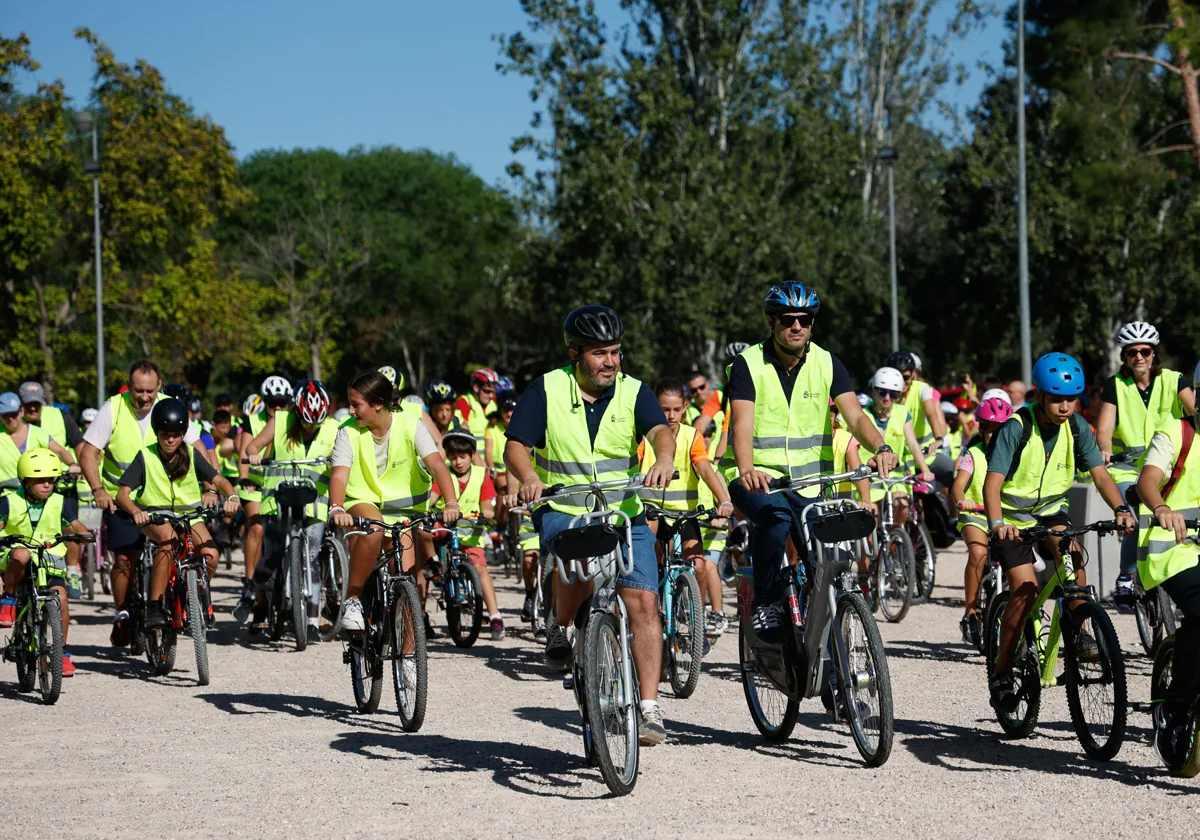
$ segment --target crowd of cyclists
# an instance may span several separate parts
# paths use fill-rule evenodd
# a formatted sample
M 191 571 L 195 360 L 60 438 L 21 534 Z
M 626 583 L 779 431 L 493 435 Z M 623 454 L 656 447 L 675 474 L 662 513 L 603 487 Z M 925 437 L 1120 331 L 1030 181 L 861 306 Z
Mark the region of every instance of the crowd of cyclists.
M 921 359 L 904 349 L 888 355 L 858 391 L 844 363 L 813 339 L 822 305 L 816 289 L 795 281 L 772 286 L 764 299 L 765 337 L 726 347 L 723 385 L 698 372 L 645 384 L 622 371 L 623 320 L 609 306 L 585 305 L 566 315 L 563 365 L 517 389 L 513 380 L 485 367 L 472 371 L 463 394 L 443 378 L 414 387 L 391 365 L 362 372 L 338 395 L 313 379 L 292 382 L 274 373 L 240 403 L 221 393 L 207 404 L 181 384 L 166 384 L 152 361 L 134 363 L 121 392 L 74 420 L 66 406 L 48 404 L 42 385 L 31 381 L 0 395 L 0 520 L 3 535 L 50 541 L 60 533 L 100 534 L 115 608 L 110 643 L 120 649 L 136 644 L 130 610 L 135 565 L 147 544 L 154 546 L 145 627 L 160 627 L 172 620 L 162 603 L 181 536 L 152 514 L 214 509 L 210 527 L 197 520 L 189 537 L 214 576 L 224 541 L 239 539 L 244 555 L 241 589 L 231 619 L 253 637 L 267 629 L 270 584 L 285 559 L 283 487 L 301 471 L 315 492 L 302 521 L 313 575 L 331 536 L 345 541 L 349 562 L 335 610 L 316 597 L 307 602 L 307 642 L 367 632 L 366 589 L 385 545 L 385 531 L 361 525 L 437 512 L 438 524 L 416 531 L 400 552 L 426 606 L 439 548 L 452 532 L 476 572 L 492 641 L 507 637 L 488 561 L 497 557 L 512 519 L 525 598 L 518 621 L 534 623 L 542 558 L 589 508 L 590 498 L 558 496 L 560 487 L 642 477 L 642 491 L 619 494 L 606 503 L 629 523 L 627 570 L 616 582 L 629 623 L 640 698 L 638 736 L 648 746 L 668 740 L 657 691 L 664 665 L 659 603 L 661 512 L 706 510 L 709 518 L 680 528 L 682 552 L 700 584 L 706 649 L 729 629 L 724 588 L 731 557 L 743 558 L 755 586 L 741 631 L 777 644 L 790 615 L 780 557 L 811 563 L 802 522 L 820 487 L 774 492 L 782 481 L 856 471 L 835 494 L 878 516 L 886 494 L 893 528 L 915 516 L 934 529 L 937 509 L 967 546 L 961 639 L 978 647 L 986 630 L 979 609 L 980 582 L 990 561 L 1002 567 L 1009 593 L 987 682 L 990 704 L 1007 714 L 1021 701 L 1013 654 L 1039 588 L 1037 573 L 1057 551 L 1053 535 L 1036 544 L 1021 537 L 1032 528 L 1067 529 L 1068 491 L 1080 480 L 1094 484 L 1121 536 L 1120 575 L 1101 582 L 1119 609 L 1130 609 L 1137 592 L 1162 586 L 1181 615 L 1171 684 L 1155 708 L 1156 746 L 1168 761 L 1194 749 L 1200 650 L 1200 557 L 1194 520 L 1200 519 L 1200 449 L 1193 449 L 1196 380 L 1162 367 L 1156 328 L 1136 321 L 1120 329 L 1121 370 L 1093 389 L 1079 362 L 1063 351 L 1039 357 L 1030 383 L 963 378 L 940 389 L 924 379 Z M 549 669 L 568 671 L 575 642 L 569 634 L 594 591 L 587 581 L 553 582 L 543 653 Z M 81 595 L 85 546 L 67 542 L 49 551 L 49 587 L 59 592 L 65 632 L 68 603 Z M 30 550 L 16 546 L 5 551 L 0 627 L 13 627 Z M 1075 658 L 1095 658 L 1097 642 L 1086 629 L 1073 637 Z M 425 638 L 437 638 L 440 629 L 425 611 Z M 933 506 L 920 503 L 908 486 L 923 487 Z M 916 485 L 886 483 L 896 475 L 911 475 Z M 864 591 L 869 587 L 865 554 L 859 567 Z M 65 651 L 61 675 L 75 671 Z M 207 623 L 218 622 L 209 599 Z

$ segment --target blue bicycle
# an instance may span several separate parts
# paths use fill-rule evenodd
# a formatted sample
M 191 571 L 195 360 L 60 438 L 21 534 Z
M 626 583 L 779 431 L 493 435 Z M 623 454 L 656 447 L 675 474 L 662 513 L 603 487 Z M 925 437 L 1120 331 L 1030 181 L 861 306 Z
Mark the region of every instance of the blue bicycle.
M 459 519 L 454 528 L 448 528 L 439 522 L 428 527 L 435 533 L 435 556 L 427 561 L 424 574 L 427 580 L 440 586 L 441 592 L 437 598 L 438 606 L 444 610 L 451 638 L 456 646 L 464 648 L 473 646 L 478 637 L 484 614 L 481 578 L 460 544 L 459 529 L 484 530 L 489 523 L 480 519 Z

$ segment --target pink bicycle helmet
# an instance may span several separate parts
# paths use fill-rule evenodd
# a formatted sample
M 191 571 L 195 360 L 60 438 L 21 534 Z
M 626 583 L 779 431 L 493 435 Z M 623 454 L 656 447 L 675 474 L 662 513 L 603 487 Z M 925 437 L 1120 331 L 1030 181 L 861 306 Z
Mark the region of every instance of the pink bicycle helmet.
M 985 422 L 1004 423 L 1013 415 L 1012 405 L 996 396 L 983 401 L 976 412 L 976 420 Z

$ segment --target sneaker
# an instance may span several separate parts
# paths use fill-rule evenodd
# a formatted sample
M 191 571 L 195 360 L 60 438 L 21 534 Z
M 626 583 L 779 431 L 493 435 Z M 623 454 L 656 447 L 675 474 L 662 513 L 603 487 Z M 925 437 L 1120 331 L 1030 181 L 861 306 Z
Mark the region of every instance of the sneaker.
M 365 630 L 365 619 L 360 598 L 348 598 L 344 604 L 342 616 L 342 628 L 349 632 L 361 632 Z
M 1154 707 L 1153 714 L 1154 732 L 1153 745 L 1160 758 L 1168 768 L 1175 768 L 1180 766 L 1185 758 L 1188 746 L 1186 738 L 1187 728 L 1187 713 L 1169 712 L 1165 703 L 1159 703 Z
M 728 628 L 728 619 L 723 611 L 716 611 L 711 613 L 712 624 L 708 634 L 715 637 L 721 636 Z
M 533 637 L 535 641 L 544 643 L 547 638 L 547 631 L 545 626 L 539 626 L 534 632 Z
M 120 648 L 128 646 L 132 641 L 133 630 L 131 617 L 128 611 L 120 610 L 115 614 L 113 626 L 110 635 L 110 643 L 113 647 Z
M 427 611 L 424 615 L 425 634 L 427 640 L 438 639 L 440 635 L 435 628 Z
M 667 739 L 661 708 L 656 704 L 641 712 L 638 732 L 640 746 L 654 746 L 664 743 Z
M 82 597 L 82 575 L 79 566 L 68 566 L 67 570 L 66 579 L 69 598 L 78 598 Z
M 0 627 L 9 628 L 15 625 L 16 615 L 17 600 L 14 596 L 8 595 L 4 595 L 0 600 Z
M 1113 598 L 1115 604 L 1120 612 L 1131 612 L 1136 604 L 1136 596 L 1132 574 L 1122 573 L 1117 577 Z
M 251 590 L 250 584 L 247 582 L 244 587 L 243 592 L 232 612 L 233 619 L 243 626 L 249 623 L 256 606 L 256 599 L 254 594 Z
M 70 653 L 64 651 L 62 667 L 62 678 L 72 677 L 75 673 L 76 669 L 72 662 Z
M 1013 674 L 1011 672 L 998 673 L 994 675 L 989 685 L 990 697 L 990 704 L 999 712 L 1009 714 L 1015 712 L 1020 700 L 1015 690 Z
M 531 623 L 533 619 L 535 596 L 532 592 L 525 597 L 520 616 L 522 622 L 527 623 Z
M 498 617 L 490 620 L 491 637 L 493 641 L 499 641 L 505 639 L 505 628 L 502 619 Z
M 707 657 L 707 656 L 711 651 L 712 645 L 707 635 L 706 634 L 703 638 L 702 659 Z
M 1081 630 L 1076 634 L 1075 641 L 1075 651 L 1078 658 L 1083 661 L 1097 661 L 1099 658 L 1098 646 L 1096 641 L 1092 635 L 1086 630 Z
M 572 654 L 572 647 L 565 632 L 556 624 L 552 624 L 547 631 L 547 641 L 544 654 L 546 663 L 551 669 L 558 671 L 564 671 L 568 669 Z
M 980 621 L 976 613 L 972 613 L 960 619 L 960 630 L 962 634 L 962 641 L 966 644 L 976 647 L 980 646 L 981 638 L 981 628 Z
M 170 623 L 170 619 L 161 600 L 153 600 L 147 606 L 146 613 L 145 626 L 149 629 L 156 629 L 164 627 Z
M 307 624 L 307 644 L 313 644 L 321 642 L 321 636 L 319 627 L 317 623 L 313 622 Z
M 755 634 L 759 639 L 768 643 L 777 643 L 782 637 L 782 621 L 783 609 L 778 603 L 755 608 L 752 621 Z

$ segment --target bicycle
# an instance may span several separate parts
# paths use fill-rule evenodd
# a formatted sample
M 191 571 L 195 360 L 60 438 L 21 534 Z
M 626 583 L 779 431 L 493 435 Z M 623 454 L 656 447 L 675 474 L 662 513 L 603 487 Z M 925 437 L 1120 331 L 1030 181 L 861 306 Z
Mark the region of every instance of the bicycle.
M 549 622 L 552 614 L 552 585 L 554 570 L 554 561 L 549 551 L 539 550 L 539 557 L 534 574 L 534 602 L 529 622 L 532 635 L 536 641 L 545 641 Z M 520 509 L 509 510 L 503 538 L 507 551 L 515 551 L 514 557 L 523 565 L 525 551 L 522 545 L 524 534 L 534 534 L 531 523 L 527 530 L 523 522 Z
M 659 540 L 666 543 L 659 582 L 659 607 L 663 630 L 663 673 L 676 698 L 685 699 L 693 695 L 698 683 L 704 651 L 704 621 L 703 602 L 693 563 L 683 557 L 681 529 L 686 522 L 717 518 L 716 511 L 703 509 L 687 512 L 655 509 L 659 524 Z
M 1006 579 L 998 559 L 993 552 L 989 551 L 986 560 L 986 566 L 981 578 L 978 601 L 976 607 L 976 615 L 980 617 L 981 627 L 977 649 L 980 654 L 986 654 L 987 642 L 987 634 L 982 629 L 986 626 L 986 618 L 989 614 L 989 609 L 996 596 L 1005 591 L 1007 586 Z M 969 507 L 969 511 L 983 513 L 986 509 L 981 505 Z
M 45 557 L 51 548 L 64 543 L 87 544 L 92 535 L 61 534 L 54 541 L 46 543 L 15 535 L 0 537 L 0 548 L 23 547 L 30 551 L 31 559 L 17 593 L 16 619 L 12 636 L 7 640 L 2 659 L 16 663 L 19 692 L 26 693 L 38 686 L 44 705 L 52 705 L 57 702 L 61 692 L 64 649 L 64 633 L 59 595 L 50 585 L 50 576 Z M 65 587 L 65 578 L 58 584 Z
M 461 524 L 477 531 L 487 526 L 485 520 L 460 518 L 453 528 L 440 527 L 435 540 L 435 556 L 427 561 L 424 573 L 427 581 L 439 584 L 440 590 L 437 600 L 438 607 L 445 611 L 449 632 L 455 647 L 466 648 L 473 646 L 479 635 L 484 609 L 481 580 L 467 553 L 460 546 L 458 528 Z
M 920 497 L 937 494 L 932 486 L 915 477 L 911 477 L 913 492 L 905 529 L 914 548 L 914 597 L 916 602 L 926 602 L 931 598 L 936 578 L 936 567 L 937 551 L 930 533 L 921 514 L 923 507 Z
M 879 505 L 879 513 L 874 529 L 864 538 L 867 555 L 872 557 L 868 581 L 873 583 L 872 606 L 878 605 L 888 623 L 898 623 L 904 619 L 915 599 L 916 571 L 916 555 L 910 535 L 895 519 L 893 487 L 914 483 L 911 477 L 875 478 L 883 487 L 884 495 Z M 910 503 L 910 519 L 915 504 Z
M 627 479 L 545 488 L 537 504 L 584 495 L 592 499 L 591 510 L 573 517 L 571 525 L 555 536 L 550 546 L 543 545 L 543 550 L 554 556 L 558 578 L 564 584 L 591 582 L 595 589 L 576 616 L 577 637 L 573 649 L 572 672 L 569 679 L 583 723 L 584 752 L 590 765 L 598 767 L 609 790 L 619 796 L 630 794 L 636 783 L 639 764 L 638 718 L 640 694 L 633 659 L 627 609 L 616 587 L 617 578 L 633 572 L 632 517 L 619 510 L 607 510 L 606 491 L 634 492 L 642 487 L 643 476 L 637 475 Z M 528 513 L 529 505 L 514 509 Z
M 1057 537 L 1060 562 L 1041 589 L 1015 643 L 1013 676 L 1018 705 L 1012 713 L 997 711 L 997 719 L 1005 733 L 1012 737 L 1027 737 L 1035 728 L 1039 714 L 1042 689 L 1065 685 L 1072 724 L 1087 756 L 1100 760 L 1110 760 L 1121 750 L 1126 723 L 1126 678 L 1123 655 L 1113 624 L 1098 602 L 1094 585 L 1080 586 L 1070 541 L 1092 531 L 1102 535 L 1119 529 L 1116 521 L 1100 521 L 1083 527 L 1060 530 L 1038 525 L 1021 530 L 1022 543 L 1035 543 L 1049 536 Z M 991 602 L 984 626 L 988 682 L 990 686 L 999 650 L 1000 628 L 1012 592 L 1001 592 Z M 1090 621 L 1097 647 L 1096 662 L 1084 661 L 1077 653 L 1076 642 Z M 1065 642 L 1064 673 L 1057 674 L 1061 643 Z M 1047 621 L 1043 608 L 1047 601 L 1054 601 Z M 1079 568 L 1086 566 L 1086 557 L 1081 550 Z M 1073 609 L 1064 609 L 1064 603 L 1079 602 Z
M 360 713 L 371 714 L 378 709 L 382 693 L 384 664 L 391 661 L 394 688 L 402 729 L 411 732 L 419 730 L 425 717 L 427 694 L 427 650 L 422 608 L 414 576 L 402 570 L 402 539 L 406 531 L 438 520 L 424 512 L 413 511 L 403 514 L 409 518 L 394 523 L 356 517 L 355 528 L 346 536 L 365 535 L 369 530 L 381 530 L 390 540 L 392 546 L 382 545 L 376 564 L 363 588 L 361 598 L 366 630 L 348 635 L 342 661 L 351 666 L 351 681 L 356 707 Z M 336 624 L 339 629 L 343 620 L 341 609 Z
M 779 561 L 787 582 L 785 596 L 790 619 L 778 644 L 759 639 L 753 629 L 754 569 L 739 569 L 738 603 L 739 607 L 742 681 L 747 704 L 756 727 L 768 742 L 784 743 L 796 725 L 800 701 L 827 692 L 829 708 L 836 719 L 847 718 L 856 747 L 867 766 L 877 767 L 887 762 L 895 733 L 890 676 L 878 627 L 849 570 L 861 541 L 877 526 L 874 515 L 846 500 L 816 499 L 804 505 L 799 534 L 792 535 L 809 545 L 808 559 L 791 567 L 785 551 Z M 835 484 L 872 477 L 873 473 L 864 467 L 848 473 L 819 475 L 803 479 L 778 478 L 771 482 L 771 494 L 818 485 L 825 496 Z
M 1155 657 L 1157 650 L 1166 638 L 1173 637 L 1177 629 L 1177 620 L 1174 604 L 1161 586 L 1147 592 L 1143 587 L 1139 576 L 1134 574 L 1135 614 L 1140 643 L 1148 656 Z M 1132 535 L 1125 538 L 1131 539 Z

